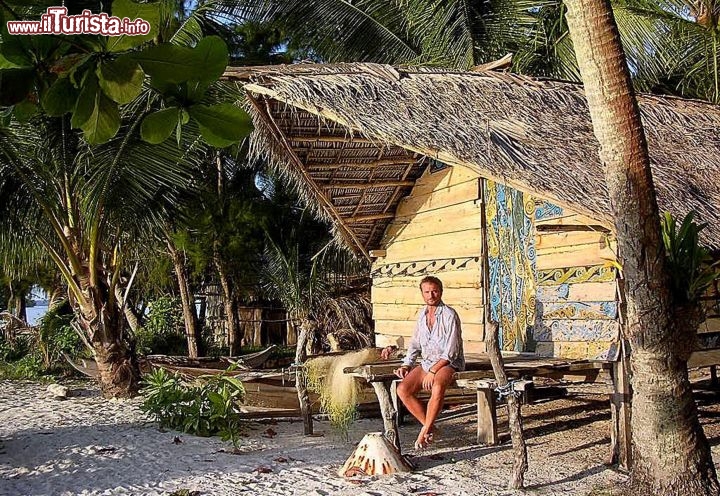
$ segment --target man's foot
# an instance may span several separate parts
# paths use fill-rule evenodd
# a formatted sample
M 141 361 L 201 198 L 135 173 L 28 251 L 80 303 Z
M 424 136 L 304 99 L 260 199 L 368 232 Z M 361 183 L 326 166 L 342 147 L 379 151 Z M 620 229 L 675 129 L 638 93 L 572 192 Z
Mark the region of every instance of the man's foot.
M 415 443 L 415 449 L 420 451 L 428 447 L 428 445 L 432 443 L 434 437 L 433 433 L 432 428 L 427 430 L 423 427 L 421 430 Z

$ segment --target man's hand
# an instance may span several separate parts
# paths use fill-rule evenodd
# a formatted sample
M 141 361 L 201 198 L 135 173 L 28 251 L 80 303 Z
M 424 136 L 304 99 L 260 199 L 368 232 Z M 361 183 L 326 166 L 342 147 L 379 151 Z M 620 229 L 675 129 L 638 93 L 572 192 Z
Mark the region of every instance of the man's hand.
M 387 360 L 398 350 L 397 346 L 391 345 L 382 349 L 381 354 L 381 359 L 383 360 Z
M 427 391 L 431 390 L 434 383 L 436 373 L 427 372 L 423 378 L 422 383 L 422 388 Z
M 410 367 L 406 365 L 404 365 L 394 370 L 394 374 L 400 378 L 404 378 L 409 372 L 410 371 Z

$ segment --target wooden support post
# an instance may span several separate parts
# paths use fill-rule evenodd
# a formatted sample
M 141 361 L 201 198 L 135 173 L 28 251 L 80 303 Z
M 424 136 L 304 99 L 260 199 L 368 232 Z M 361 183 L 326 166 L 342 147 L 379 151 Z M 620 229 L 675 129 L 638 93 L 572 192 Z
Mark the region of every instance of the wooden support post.
M 394 410 L 395 408 L 397 419 L 397 425 L 404 425 L 404 418 L 407 411 L 402 403 L 399 399 L 397 391 L 397 387 L 401 381 L 400 379 L 396 379 L 391 382 L 390 392 L 393 406 Z
M 611 397 L 611 443 L 610 464 L 618 464 L 623 470 L 629 470 L 632 462 L 631 456 L 632 452 L 631 423 L 631 392 L 628 374 L 628 358 L 621 355 L 620 359 L 613 363 L 612 375 L 614 393 Z
M 399 436 L 399 431 L 397 419 L 397 410 L 392 401 L 391 389 L 394 379 L 389 380 L 371 382 L 379 402 L 382 417 L 384 426 L 384 434 L 400 453 L 401 451 Z
M 711 381 L 710 382 L 711 386 L 716 387 L 718 386 L 718 382 L 717 371 L 716 365 L 711 365 L 710 368 Z
M 263 312 L 263 308 L 254 308 L 251 313 L 253 321 L 252 324 L 253 331 L 252 336 L 252 345 L 255 347 L 261 347 L 263 343 L 262 342 L 262 332 Z
M 478 386 L 477 391 L 477 444 L 498 445 L 499 443 L 497 424 L 496 407 L 495 393 L 493 388 L 488 385 Z

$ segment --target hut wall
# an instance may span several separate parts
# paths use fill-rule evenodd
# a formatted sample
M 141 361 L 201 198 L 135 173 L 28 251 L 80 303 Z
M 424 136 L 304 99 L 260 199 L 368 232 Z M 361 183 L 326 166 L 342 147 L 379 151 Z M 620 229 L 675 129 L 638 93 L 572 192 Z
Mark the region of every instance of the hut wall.
M 480 180 L 478 174 L 460 165 L 434 172 L 426 172 L 417 182 L 410 195 L 404 198 L 399 205 L 394 220 L 387 228 L 382 243 L 386 255 L 376 259 L 372 268 L 373 281 L 371 294 L 377 346 L 393 344 L 405 349 L 415 328 L 416 317 L 424 304 L 417 284 L 425 275 L 433 275 L 443 280 L 444 290 L 443 300 L 457 311 L 462 322 L 465 353 L 475 353 L 484 351 L 483 313 L 481 276 L 480 190 Z
M 533 333 L 536 354 L 544 356 L 597 359 L 613 358 L 616 353 L 620 327 L 618 312 L 616 270 L 611 263 L 616 259 L 616 244 L 614 236 L 603 229 L 592 219 L 540 200 L 536 206 L 535 235 L 537 262 L 537 294 L 536 323 Z
M 713 364 L 720 363 L 720 280 L 716 280 L 703 299 L 703 303 L 707 319 L 700 326 L 698 330 L 698 343 L 697 347 L 699 352 L 690 361 L 690 366 L 701 364 Z

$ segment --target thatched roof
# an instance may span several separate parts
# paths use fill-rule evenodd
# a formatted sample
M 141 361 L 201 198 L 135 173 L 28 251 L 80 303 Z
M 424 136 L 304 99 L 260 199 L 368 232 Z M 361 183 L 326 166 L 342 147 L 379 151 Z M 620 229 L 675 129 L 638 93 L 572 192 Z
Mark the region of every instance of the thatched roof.
M 411 191 L 413 182 L 421 175 L 431 156 L 450 165 L 463 164 L 488 177 L 592 217 L 610 226 L 607 192 L 582 86 L 491 72 L 460 73 L 419 68 L 401 69 L 376 64 L 302 65 L 227 69 L 226 78 L 241 81 L 249 95 L 257 132 L 255 150 L 298 178 L 324 212 L 334 219 L 344 238 L 363 252 L 377 247 L 400 199 Z M 720 247 L 720 108 L 711 104 L 674 98 L 645 95 L 638 96 L 650 150 L 654 178 L 660 208 L 681 216 L 694 209 L 701 221 L 708 223 L 703 241 L 715 250 Z

